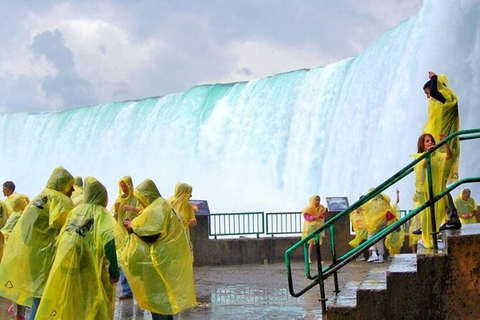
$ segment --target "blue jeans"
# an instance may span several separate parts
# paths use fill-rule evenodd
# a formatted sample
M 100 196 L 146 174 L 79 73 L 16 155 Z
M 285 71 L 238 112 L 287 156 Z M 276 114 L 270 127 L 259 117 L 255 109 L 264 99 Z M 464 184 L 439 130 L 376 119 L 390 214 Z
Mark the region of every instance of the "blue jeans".
M 33 298 L 33 303 L 31 308 L 30 317 L 29 315 L 29 320 L 34 320 L 39 305 L 41 300 L 40 298 Z
M 131 296 L 133 295 L 130 287 L 124 274 L 122 269 L 120 269 L 120 278 L 122 289 L 122 295 L 127 296 Z

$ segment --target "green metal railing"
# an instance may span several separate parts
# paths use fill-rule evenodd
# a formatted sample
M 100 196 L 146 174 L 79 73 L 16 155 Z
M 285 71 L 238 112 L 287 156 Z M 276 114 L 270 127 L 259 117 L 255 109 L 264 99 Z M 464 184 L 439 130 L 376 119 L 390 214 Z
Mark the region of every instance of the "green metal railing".
M 480 129 L 474 129 L 464 130 L 456 132 L 437 144 L 435 148 L 426 152 L 369 193 L 346 209 L 324 223 L 324 225 L 295 244 L 285 252 L 285 259 L 289 291 L 292 296 L 297 297 L 301 296 L 315 286 L 319 285 L 322 307 L 322 311 L 326 312 L 326 298 L 325 294 L 324 281 L 333 274 L 334 278 L 334 285 L 336 294 L 340 293 L 338 282 L 338 270 L 345 266 L 360 254 L 366 251 L 373 245 L 383 239 L 389 234 L 404 224 L 416 215 L 428 207 L 430 207 L 432 218 L 432 225 L 435 225 L 434 208 L 435 203 L 460 185 L 467 183 L 480 182 L 480 177 L 476 177 L 466 178 L 454 183 L 438 194 L 434 196 L 432 187 L 431 158 L 432 153 L 450 141 L 458 136 L 460 141 L 476 139 L 480 138 Z M 414 171 L 414 167 L 425 158 L 427 165 L 427 173 L 429 188 L 429 199 L 424 203 L 384 229 L 380 231 L 369 239 L 358 246 L 339 257 L 337 255 L 335 236 L 335 223 L 341 219 L 347 217 L 350 213 L 378 195 L 383 191 L 396 183 Z M 305 264 L 305 276 L 313 281 L 302 289 L 298 291 L 294 290 L 293 278 L 291 264 L 291 254 L 300 247 L 304 250 Z M 322 268 L 321 259 L 321 252 L 319 244 L 319 234 L 326 229 L 330 230 L 332 260 L 331 264 Z M 308 261 L 307 244 L 311 239 L 315 239 L 315 248 L 317 256 L 317 273 L 312 276 Z M 434 246 L 436 250 L 437 242 L 437 232 L 432 232 Z
M 216 240 L 218 236 L 227 236 L 250 235 L 254 235 L 258 238 L 265 232 L 264 223 L 264 212 L 247 212 L 245 213 L 221 213 L 211 214 L 209 217 L 209 236 L 213 236 Z
M 276 212 L 272 213 L 266 213 L 266 234 L 273 236 L 277 234 L 297 234 L 302 233 L 303 225 L 303 218 L 300 212 Z

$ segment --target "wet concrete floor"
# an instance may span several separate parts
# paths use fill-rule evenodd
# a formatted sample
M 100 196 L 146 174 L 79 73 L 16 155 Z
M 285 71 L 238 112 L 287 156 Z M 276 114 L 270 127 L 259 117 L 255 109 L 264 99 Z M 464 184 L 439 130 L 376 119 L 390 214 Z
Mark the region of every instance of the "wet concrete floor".
M 262 265 L 244 265 L 205 267 L 196 267 L 194 271 L 197 294 L 198 307 L 175 316 L 175 320 L 196 320 L 211 319 L 215 320 L 244 319 L 252 320 L 257 319 L 321 319 L 320 295 L 318 286 L 314 287 L 304 295 L 298 298 L 294 298 L 289 294 L 285 267 L 284 263 Z M 362 281 L 371 268 L 385 268 L 390 264 L 387 260 L 384 264 L 373 264 L 365 262 L 355 262 L 342 269 L 339 273 L 339 286 L 341 290 L 347 281 Z M 115 319 L 151 319 L 150 313 L 139 308 L 133 299 L 120 301 L 117 297 L 115 312 Z M 296 292 L 300 290 L 309 283 L 304 274 L 304 265 L 300 262 L 293 262 L 292 267 Z M 6 299 L 0 298 L 0 319 L 13 319 L 6 311 L 10 303 Z M 326 280 L 326 298 L 334 296 L 333 276 Z M 119 284 L 116 289 L 118 298 L 121 294 Z

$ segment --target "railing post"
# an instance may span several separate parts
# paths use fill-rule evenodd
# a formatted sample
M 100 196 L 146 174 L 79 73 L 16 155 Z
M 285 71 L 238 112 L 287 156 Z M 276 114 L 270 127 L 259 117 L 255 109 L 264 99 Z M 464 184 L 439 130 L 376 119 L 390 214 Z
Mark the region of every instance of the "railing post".
M 426 158 L 427 166 L 428 186 L 429 194 L 430 210 L 432 227 L 433 233 L 432 231 L 433 243 L 433 247 L 434 249 L 438 249 L 437 239 L 437 235 L 438 231 L 436 227 L 435 210 L 435 204 L 433 201 L 434 194 L 433 193 L 433 181 L 431 169 L 431 154 L 429 154 Z
M 319 245 L 321 234 L 317 233 L 314 239 L 317 259 L 317 267 L 319 288 L 321 297 L 320 301 L 321 301 L 322 312 L 323 316 L 326 312 L 326 301 L 327 301 L 325 292 L 323 275 L 322 264 L 321 254 L 320 243 Z
M 330 238 L 331 242 L 332 258 L 332 266 L 334 266 L 337 264 L 336 255 L 335 235 L 335 224 L 331 224 L 330 227 Z M 338 276 L 336 270 L 334 273 L 334 283 L 335 289 L 334 291 L 337 296 L 340 291 L 339 288 L 338 280 Z

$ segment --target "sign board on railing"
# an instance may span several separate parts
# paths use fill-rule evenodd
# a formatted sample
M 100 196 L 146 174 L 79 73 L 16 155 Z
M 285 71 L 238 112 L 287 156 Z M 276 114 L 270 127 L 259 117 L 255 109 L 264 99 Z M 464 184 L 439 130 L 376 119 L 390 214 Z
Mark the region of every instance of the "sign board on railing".
M 192 205 L 195 215 L 210 215 L 210 212 L 208 204 L 206 200 L 190 200 L 190 204 Z
M 335 212 L 337 213 L 342 211 L 348 208 L 349 207 L 348 198 L 346 197 L 326 197 L 327 205 L 329 212 Z

